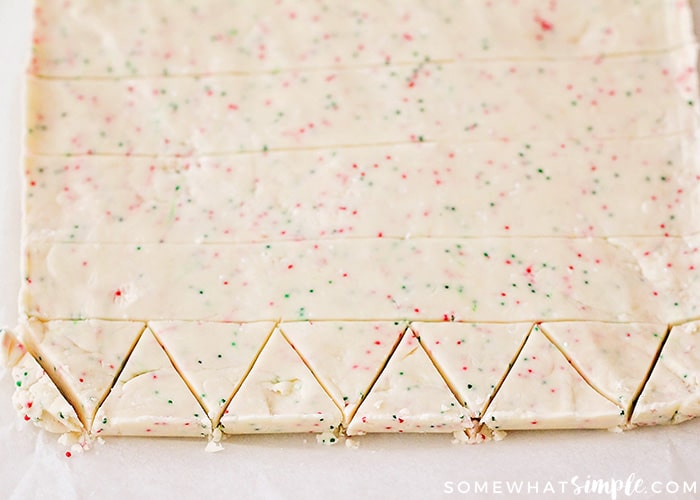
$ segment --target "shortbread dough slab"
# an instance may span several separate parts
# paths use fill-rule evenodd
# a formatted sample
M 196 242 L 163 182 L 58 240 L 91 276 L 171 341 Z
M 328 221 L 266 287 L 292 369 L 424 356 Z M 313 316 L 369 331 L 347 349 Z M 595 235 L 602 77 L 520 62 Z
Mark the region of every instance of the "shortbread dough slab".
M 244 245 L 34 244 L 29 246 L 22 298 L 23 312 L 34 317 L 64 319 L 97 318 L 129 320 L 214 320 L 231 321 L 341 319 L 367 320 L 382 319 L 501 321 L 506 310 L 510 321 L 540 321 L 546 319 L 652 322 L 669 323 L 695 317 L 699 306 L 693 298 L 700 295 L 700 242 L 695 238 L 572 239 L 562 238 L 424 239 L 356 239 L 266 243 Z
M 699 143 L 691 133 L 682 135 L 629 141 L 567 141 L 416 144 L 189 158 L 81 157 L 72 158 L 29 156 L 26 163 L 25 235 L 30 240 L 60 242 L 147 243 L 223 243 L 351 237 L 616 236 L 665 236 L 700 231 Z M 386 210 L 387 199 L 404 200 Z
M 435 15 L 404 16 L 404 27 L 382 39 L 385 48 L 356 45 L 354 61 L 339 53 L 353 46 L 345 34 L 329 33 L 328 45 L 300 61 L 289 55 L 304 46 L 286 43 L 286 23 L 308 15 L 301 10 L 270 18 L 273 27 L 254 25 L 282 44 L 260 42 L 249 69 L 194 71 L 180 57 L 187 43 L 171 51 L 172 16 L 161 15 L 158 29 L 124 35 L 116 10 L 101 39 L 109 44 L 123 35 L 145 48 L 124 55 L 135 60 L 114 62 L 100 42 L 76 49 L 72 37 L 50 44 L 51 31 L 79 36 L 93 28 L 43 24 L 45 12 L 38 8 L 37 50 L 28 87 L 27 151 L 38 160 L 64 160 L 63 173 L 80 175 L 72 162 L 90 160 L 112 169 L 116 162 L 154 160 L 154 180 L 169 192 L 166 224 L 155 231 L 103 228 L 116 238 L 88 237 L 92 224 L 76 221 L 57 239 L 52 227 L 26 228 L 22 313 L 43 320 L 171 322 L 268 322 L 256 340 L 261 346 L 271 324 L 281 322 L 258 357 L 259 345 L 253 345 L 223 388 L 211 392 L 218 404 L 205 403 L 207 370 L 220 358 L 192 340 L 174 344 L 147 327 L 90 428 L 93 434 L 174 435 L 216 435 L 217 415 L 226 407 L 221 423 L 226 432 L 323 432 L 333 441 L 350 419 L 348 433 L 465 430 L 478 417 L 491 428 L 620 427 L 634 398 L 631 384 L 618 405 L 599 378 L 578 372 L 584 356 L 571 361 L 539 331 L 539 322 L 651 322 L 667 325 L 698 317 L 698 245 L 694 222 L 697 179 L 692 158 L 696 158 L 697 107 L 696 46 L 691 43 L 686 2 L 654 3 L 639 7 L 609 2 L 521 2 L 517 6 L 461 3 L 463 16 L 472 5 L 514 25 L 477 41 L 472 36 L 497 25 L 474 16 L 444 29 L 434 28 Z M 500 228 L 485 239 L 468 224 L 443 232 L 458 219 L 444 218 L 444 225 L 403 226 L 372 216 L 367 227 L 331 217 L 316 226 L 298 200 L 268 198 L 270 170 L 262 171 L 252 191 L 272 204 L 261 222 L 228 239 L 219 234 L 216 196 L 202 204 L 208 192 L 229 190 L 222 178 L 192 197 L 193 180 L 156 175 L 208 160 L 298 158 L 340 150 L 347 155 L 387 148 L 415 161 L 413 151 L 443 154 L 426 159 L 435 166 L 404 192 L 398 179 L 369 173 L 370 157 L 346 161 L 358 181 L 387 191 L 386 211 L 406 205 L 394 215 L 411 219 L 422 212 L 435 221 L 437 204 L 421 207 L 421 193 L 449 181 L 449 161 L 481 160 L 490 146 L 502 175 L 488 180 L 467 169 L 475 184 L 462 185 L 464 198 L 482 190 L 490 199 L 512 188 L 528 193 L 503 209 L 521 213 L 520 204 L 556 208 L 562 198 L 575 207 L 580 196 L 596 209 L 597 218 L 566 210 L 535 223 L 493 218 Z M 455 390 L 462 379 L 435 365 L 438 360 L 408 326 L 396 351 L 375 358 L 370 388 L 356 415 L 343 410 L 326 368 L 303 354 L 318 338 L 295 343 L 283 331 L 308 322 L 403 322 L 504 321 L 535 324 L 513 370 L 505 360 L 493 386 L 501 385 L 488 407 L 479 413 Z M 60 182 L 37 197 L 57 202 L 46 209 L 60 211 L 65 203 L 83 205 L 66 216 L 105 217 L 118 225 L 159 196 L 145 186 L 124 198 L 133 185 L 116 183 L 117 207 L 107 206 L 111 190 L 81 199 L 79 187 Z M 107 56 L 96 64 L 122 66 L 104 74 L 85 69 L 72 76 L 41 76 L 44 49 L 73 52 L 52 62 L 75 64 L 78 50 L 101 51 Z M 367 14 L 357 11 L 363 28 L 320 22 L 372 40 L 373 12 L 389 27 L 397 4 L 383 3 Z M 83 19 L 127 4 L 116 2 L 100 7 L 64 3 L 66 19 L 85 8 Z M 553 197 L 531 188 L 530 181 L 554 179 L 572 182 Z M 657 167 L 664 149 L 649 144 L 677 141 L 678 150 L 661 169 L 645 171 L 645 160 Z M 442 211 L 477 213 L 476 206 L 456 203 L 438 193 Z M 337 209 L 353 217 L 371 206 L 361 197 Z M 27 201 L 43 186 L 39 170 L 27 173 Z M 90 164 L 82 178 L 89 191 L 105 176 Z M 282 182 L 303 189 L 312 184 L 292 168 Z M 275 231 L 286 210 L 305 226 Z M 168 227 L 184 217 L 190 227 L 169 241 Z M 625 139 L 652 150 L 609 151 Z M 676 399 L 684 419 L 697 413 L 696 405 Z M 509 176 L 508 167 L 531 167 L 531 177 Z M 523 355 L 537 356 L 533 378 L 525 370 Z M 506 345 L 510 360 L 522 341 L 522 332 Z M 628 197 L 631 203 L 622 210 L 605 193 Z M 529 12 L 531 24 L 502 13 Z M 482 45 L 476 54 L 452 36 Z M 617 178 L 617 162 L 625 155 L 628 168 Z M 583 149 L 583 165 L 565 157 Z M 270 2 L 248 4 L 265 15 Z M 390 164 L 387 152 L 371 170 Z M 92 68 L 95 58 L 82 57 L 82 68 Z M 536 424 L 525 408 L 535 401 Z M 638 372 L 616 376 L 619 380 L 638 379 Z M 158 0 L 135 8 L 163 8 Z M 639 162 L 636 181 L 625 178 Z M 195 43 L 208 33 L 203 29 L 189 40 Z M 158 37 L 163 25 L 169 25 L 169 36 Z M 547 143 L 539 157 L 529 151 Z M 467 149 L 441 151 L 453 143 Z M 298 41 L 315 37 L 312 27 Z M 411 25 L 440 33 L 415 32 Z M 470 203 L 497 203 L 475 197 Z M 406 397 L 414 389 L 426 397 Z M 231 30 L 232 46 L 241 39 Z M 556 393 L 542 392 L 552 382 Z M 120 173 L 131 178 L 129 165 Z
M 397 0 L 386 2 L 364 1 L 282 2 L 273 0 L 239 1 L 214 0 L 173 2 L 168 0 L 91 2 L 87 1 L 38 0 L 31 70 L 34 74 L 71 77 L 137 75 L 142 76 L 236 72 L 393 63 L 409 63 L 428 56 L 434 59 L 585 56 L 663 50 L 692 41 L 691 11 L 684 1 L 660 0 L 637 2 L 630 0 L 571 0 L 550 3 L 537 0 L 510 2 L 435 0 L 408 3 Z
M 693 130 L 697 123 L 697 77 L 695 71 L 696 47 L 688 46 L 674 51 L 589 60 L 533 61 L 482 61 L 471 63 L 424 64 L 419 67 L 381 66 L 372 68 L 281 72 L 259 75 L 133 79 L 70 80 L 29 78 L 27 84 L 27 148 L 34 154 L 180 155 L 344 146 L 398 142 L 511 140 L 628 138 L 670 134 Z

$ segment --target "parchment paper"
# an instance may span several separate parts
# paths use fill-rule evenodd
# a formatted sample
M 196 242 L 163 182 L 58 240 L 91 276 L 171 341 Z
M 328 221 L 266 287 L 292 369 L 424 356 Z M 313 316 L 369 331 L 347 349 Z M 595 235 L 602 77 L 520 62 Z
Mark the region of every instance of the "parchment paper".
M 600 431 L 510 433 L 504 441 L 469 446 L 452 444 L 450 436 L 387 435 L 362 437 L 356 450 L 340 444 L 332 447 L 321 446 L 310 436 L 260 436 L 229 439 L 220 453 L 205 453 L 202 440 L 113 438 L 85 453 L 65 455 L 69 447 L 58 443 L 56 436 L 39 430 L 21 419 L 11 407 L 12 382 L 8 371 L 0 366 L 0 499 L 43 499 L 287 498 L 700 498 L 700 419 L 678 426 L 641 429 L 623 433 Z M 20 151 L 21 82 L 29 37 L 30 1 L 0 0 L 0 325 L 15 325 L 19 283 Z M 509 492 L 520 487 L 520 494 Z

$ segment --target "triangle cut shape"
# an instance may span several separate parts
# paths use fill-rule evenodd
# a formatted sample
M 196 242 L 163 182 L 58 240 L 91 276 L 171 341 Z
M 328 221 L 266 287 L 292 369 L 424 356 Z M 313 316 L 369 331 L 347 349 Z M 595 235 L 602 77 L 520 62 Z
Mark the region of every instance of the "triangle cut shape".
M 121 369 L 145 327 L 145 323 L 135 322 L 92 320 L 56 320 L 43 322 L 31 317 L 21 327 L 22 338 L 40 358 L 44 366 L 51 371 L 59 389 L 74 407 L 80 419 L 86 427 L 90 428 L 97 408 L 107 395 Z
M 597 390 L 613 402 L 623 407 L 628 416 L 632 402 L 640 392 L 658 352 L 666 330 L 666 325 L 635 323 L 608 323 L 589 321 L 565 322 L 544 323 L 539 327 L 560 350 L 582 376 Z
M 309 432 L 322 434 L 329 433 L 337 433 L 342 419 L 342 414 L 337 406 L 324 390 L 309 369 L 278 328 L 276 327 L 248 375 L 226 409 L 220 421 L 226 434 L 279 433 L 294 433 Z
M 481 422 L 493 430 L 592 428 L 610 428 L 623 425 L 626 420 L 623 410 L 593 389 L 570 364 L 557 348 L 544 336 L 539 327 L 534 326 L 522 350 L 485 413 Z
M 671 329 L 659 357 L 635 407 L 631 421 L 635 425 L 649 425 L 677 423 L 696 417 L 700 417 L 700 322 L 694 321 L 675 326 Z
M 25 352 L 12 369 L 12 377 L 15 383 L 15 390 L 12 396 L 13 405 L 20 415 L 23 415 L 25 420 L 53 433 L 84 433 L 84 428 L 73 407 L 66 399 L 36 360 L 30 353 Z
M 273 322 L 227 323 L 180 321 L 158 321 L 149 323 L 149 327 L 168 354 L 175 367 L 194 393 L 215 425 L 228 402 L 235 393 L 248 373 L 275 325 Z
M 163 436 L 205 436 L 211 433 L 211 424 L 199 403 L 171 363 L 167 355 L 154 336 L 150 329 L 146 328 L 138 342 L 110 393 L 98 410 L 92 428 L 92 434 L 99 435 Z
M 508 371 L 532 326 L 532 323 L 479 323 L 437 322 L 427 323 L 413 322 L 411 327 L 423 346 L 454 392 L 468 411 L 470 418 L 480 418 Z
M 359 435 L 378 432 L 398 432 L 445 433 L 463 431 L 472 425 L 465 410 L 455 397 L 411 330 L 407 330 L 383 371 L 358 409 L 347 430 L 347 435 Z
M 280 328 L 295 349 L 314 373 L 328 393 L 342 410 L 344 418 L 343 422 L 346 427 L 359 405 L 367 394 L 370 387 L 379 375 L 406 328 L 406 323 L 390 321 L 377 322 L 363 321 L 323 321 L 319 322 L 297 322 L 280 324 Z

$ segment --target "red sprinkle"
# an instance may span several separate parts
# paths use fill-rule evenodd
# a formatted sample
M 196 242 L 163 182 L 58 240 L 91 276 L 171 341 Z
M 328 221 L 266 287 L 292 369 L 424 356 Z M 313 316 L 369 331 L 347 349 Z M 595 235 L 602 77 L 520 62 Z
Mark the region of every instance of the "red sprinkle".
M 546 31 L 545 32 L 554 30 L 553 29 L 553 24 L 550 22 L 536 15 L 535 20 L 539 25 L 542 31 Z

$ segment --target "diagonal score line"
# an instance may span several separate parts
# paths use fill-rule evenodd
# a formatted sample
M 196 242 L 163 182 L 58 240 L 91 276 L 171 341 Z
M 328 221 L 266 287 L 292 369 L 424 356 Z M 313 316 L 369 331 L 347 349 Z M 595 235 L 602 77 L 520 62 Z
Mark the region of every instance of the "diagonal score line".
M 150 322 L 145 326 L 152 334 L 158 344 L 165 354 L 173 368 L 185 384 L 192 395 L 200 406 L 204 415 L 206 415 L 209 420 L 211 420 L 201 397 L 194 389 L 170 353 L 165 346 L 155 329 L 151 328 Z M 214 427 L 212 422 L 212 431 Z
M 409 328 L 418 342 L 423 351 L 447 386 L 454 398 L 463 408 L 467 410 L 467 413 L 474 410 L 468 407 L 466 401 L 461 400 L 451 380 L 446 375 L 439 364 L 430 353 L 428 349 L 423 342 L 418 331 L 411 326 Z M 464 429 L 464 433 L 468 435 L 471 432 L 480 432 L 481 426 L 476 418 L 469 415 L 467 416 L 471 421 L 471 426 Z
M 202 413 L 210 420 L 208 413 L 202 401 L 190 385 L 189 381 L 185 378 L 169 352 L 168 351 L 157 334 L 150 326 L 150 324 L 147 324 L 145 329 L 149 330 L 157 343 L 164 353 L 168 359 L 170 364 L 184 383 L 202 409 Z
M 531 324 L 526 335 L 523 336 L 515 354 L 508 363 L 506 370 L 501 376 L 488 397 L 481 407 L 477 409 L 468 407 L 467 402 L 460 399 L 456 386 L 447 375 L 438 361 L 433 357 L 421 338 L 420 333 L 411 326 L 411 330 L 413 331 L 421 346 L 430 360 L 445 382 L 457 401 L 465 408 L 477 414 L 472 418 L 473 422 L 477 424 L 475 428 L 467 430 L 471 432 L 479 433 L 483 424 L 480 420 L 486 412 L 486 410 L 495 396 L 523 348 L 526 341 L 535 324 Z M 478 322 L 482 325 L 486 322 Z
M 670 335 L 674 325 L 668 324 L 664 336 L 660 342 L 654 358 L 648 369 L 643 381 L 638 388 L 631 400 L 629 412 L 627 416 L 626 423 L 627 427 L 631 425 L 631 420 L 638 402 L 654 371 L 660 359 L 665 345 Z
M 113 389 L 134 349 L 146 328 L 145 322 L 137 335 L 136 335 L 122 361 L 115 371 L 112 381 L 109 387 L 103 394 L 101 398 L 97 403 L 93 412 L 89 415 L 85 414 L 72 396 L 72 391 L 67 388 L 55 371 L 48 366 L 47 362 L 41 354 L 40 347 L 36 345 L 32 339 L 23 339 L 28 353 L 32 356 L 42 369 L 62 396 L 70 405 L 78 416 L 83 426 L 86 433 L 90 434 L 94 419 L 96 414 Z M 40 320 L 42 324 L 48 323 Z
M 115 386 L 133 352 L 147 328 L 148 328 L 148 324 L 145 321 L 140 331 L 135 337 L 127 353 L 119 366 L 115 372 L 112 382 L 109 388 L 98 402 L 93 413 L 90 418 L 89 427 L 91 429 L 93 425 L 95 416 Z
M 586 383 L 588 386 L 601 396 L 615 405 L 620 408 L 623 412 L 629 411 L 619 402 L 605 394 L 597 385 L 593 383 L 576 362 L 571 358 L 560 344 L 554 340 L 554 338 L 539 324 L 539 330 L 545 337 L 560 353 L 564 357 L 568 363 Z
M 330 393 L 317 374 L 315 370 L 314 371 L 307 360 L 284 332 L 281 322 L 278 328 L 281 335 L 285 341 L 293 350 L 314 378 L 319 386 L 336 407 L 341 415 L 341 419 L 336 430 L 338 433 L 341 431 L 343 422 L 342 421 L 344 414 L 339 402 L 335 400 Z
M 484 425 L 490 429 L 488 423 L 484 421 L 484 417 L 488 412 L 488 410 L 508 377 L 516 361 L 522 352 L 534 329 L 539 326 L 539 322 L 534 322 L 531 326 L 521 343 L 508 364 L 507 370 L 506 370 L 501 379 L 494 389 L 488 401 L 484 404 L 481 416 L 479 422 L 479 429 Z
M 243 376 L 233 389 L 232 392 L 216 415 L 211 418 L 212 424 L 212 431 L 220 426 L 220 421 L 227 409 L 254 367 L 272 335 L 279 325 L 280 321 L 276 320 L 267 334 L 264 340 L 259 347 Z M 195 392 L 192 387 L 193 394 Z
M 390 351 L 383 364 L 377 372 L 367 389 L 360 402 L 355 407 L 355 408 L 348 417 L 348 426 L 352 423 L 357 413 L 366 400 L 368 395 L 369 395 L 394 355 L 400 343 L 403 339 L 410 327 L 410 323 L 407 323 L 401 334 L 398 335 Z

